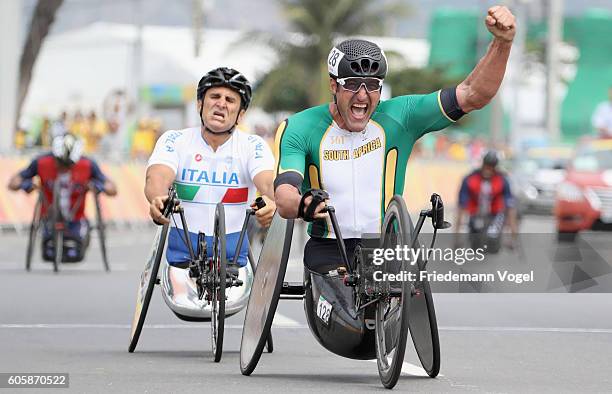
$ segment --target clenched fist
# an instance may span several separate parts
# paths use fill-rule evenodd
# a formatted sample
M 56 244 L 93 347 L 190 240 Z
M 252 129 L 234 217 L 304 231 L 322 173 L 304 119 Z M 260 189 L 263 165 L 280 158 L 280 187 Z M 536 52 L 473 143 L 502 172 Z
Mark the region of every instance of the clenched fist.
M 514 16 L 506 6 L 494 6 L 489 9 L 485 22 L 488 30 L 492 33 L 494 37 L 509 42 L 513 41 L 516 31 L 516 22 Z

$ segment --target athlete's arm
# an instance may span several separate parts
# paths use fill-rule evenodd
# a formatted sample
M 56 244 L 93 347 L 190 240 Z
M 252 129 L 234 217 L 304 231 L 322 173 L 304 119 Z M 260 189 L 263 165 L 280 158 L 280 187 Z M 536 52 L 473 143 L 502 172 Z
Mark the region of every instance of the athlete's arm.
M 260 172 L 252 179 L 257 189 L 260 193 L 266 204 L 265 207 L 256 210 L 255 216 L 259 223 L 263 227 L 268 227 L 272 220 L 276 207 L 274 200 L 274 190 L 273 186 L 274 174 L 272 170 L 265 170 Z M 250 206 L 255 209 L 256 209 L 255 203 Z
M 275 184 L 276 188 L 275 193 L 275 199 L 277 208 L 279 213 L 283 218 L 294 219 L 298 217 L 298 210 L 302 196 L 301 195 L 298 188 L 302 181 L 301 175 L 295 172 L 291 171 L 290 172 L 286 172 L 277 177 Z M 326 214 L 321 212 L 325 207 L 325 203 L 321 202 L 317 207 L 313 216 L 314 219 L 322 219 L 326 218 Z M 306 212 L 312 200 L 312 196 L 307 196 L 304 201 L 304 210 Z
M 153 153 L 149 159 L 146 174 L 144 194 L 150 204 L 149 209 L 150 216 L 155 222 L 163 224 L 169 223 L 169 220 L 162 215 L 163 206 L 168 196 L 168 190 L 174 181 L 178 170 L 179 160 L 179 153 L 183 148 L 184 141 L 183 136 L 183 131 L 168 130 L 157 140 Z
M 302 125 L 303 129 L 300 128 L 298 124 L 290 123 L 290 120 L 286 120 L 281 124 L 277 130 L 275 143 L 279 157 L 277 172 L 278 174 L 274 182 L 274 195 L 277 208 L 280 216 L 287 219 L 294 219 L 298 217 L 298 210 L 301 199 L 301 194 L 300 190 L 304 181 L 304 173 L 306 165 L 307 150 L 309 143 L 307 139 L 308 133 L 303 131 L 307 129 L 307 125 Z M 315 211 L 314 218 L 319 219 L 327 217 L 320 212 L 326 205 L 321 202 Z M 313 198 L 309 196 L 305 199 L 304 204 L 306 210 Z
M 504 176 L 503 183 L 503 189 L 502 191 L 504 200 L 504 204 L 506 208 L 506 214 L 508 219 L 507 223 L 514 238 L 516 238 L 518 234 L 517 211 L 516 206 L 516 202 L 512 193 L 508 179 Z
M 273 185 L 275 160 L 272 151 L 267 143 L 260 136 L 248 135 L 247 166 L 248 175 L 266 203 L 265 207 L 258 209 L 254 202 L 251 204 L 251 208 L 255 210 L 255 217 L 261 227 L 269 227 L 276 209 L 274 201 L 274 190 Z
M 27 192 L 32 191 L 31 182 L 32 178 L 38 174 L 38 169 L 37 159 L 34 159 L 25 169 L 14 175 L 9 179 L 8 188 L 12 190 L 16 191 L 22 188 Z M 28 182 L 31 184 L 25 186 L 31 186 L 24 188 L 24 186 L 24 182 Z
M 150 217 L 155 221 L 162 224 L 166 224 L 170 221 L 162 215 L 165 200 L 168 198 L 168 190 L 172 184 L 175 178 L 175 173 L 173 169 L 168 166 L 161 164 L 153 164 L 147 168 L 145 186 L 144 192 L 146 197 L 150 204 L 149 211 Z
M 11 190 L 15 191 L 19 190 L 22 184 L 23 180 L 19 173 L 18 173 L 14 175 L 9 179 L 8 188 Z
M 99 167 L 95 161 L 92 161 L 92 167 L 91 174 L 92 180 L 102 186 L 102 191 L 109 196 L 115 196 L 117 193 L 117 188 L 114 182 L 104 175 Z
M 516 29 L 514 16 L 505 6 L 497 6 L 489 8 L 485 24 L 494 37 L 486 53 L 466 79 L 457 86 L 456 96 L 460 108 L 466 113 L 482 108 L 490 102 L 497 92 L 502 82 Z
M 285 183 L 278 186 L 275 191 L 275 201 L 280 216 L 287 219 L 294 219 L 298 217 L 298 209 L 301 198 L 298 188 L 293 185 Z

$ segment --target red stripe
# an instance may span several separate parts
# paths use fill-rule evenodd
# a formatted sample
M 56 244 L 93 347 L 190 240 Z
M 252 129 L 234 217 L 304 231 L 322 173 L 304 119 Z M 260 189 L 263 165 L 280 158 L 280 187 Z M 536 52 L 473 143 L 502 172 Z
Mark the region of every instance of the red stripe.
M 247 202 L 248 196 L 248 188 L 234 188 L 232 189 L 228 189 L 225 194 L 221 202 L 226 203 L 242 203 Z

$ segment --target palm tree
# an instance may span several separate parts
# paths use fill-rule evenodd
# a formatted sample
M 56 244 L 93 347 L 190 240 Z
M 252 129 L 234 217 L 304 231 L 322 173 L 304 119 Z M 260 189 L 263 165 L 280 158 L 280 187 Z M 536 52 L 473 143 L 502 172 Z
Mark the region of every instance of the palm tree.
M 19 70 L 19 78 L 16 121 L 20 116 L 22 106 L 27 94 L 31 79 L 34 66 L 43 43 L 54 21 L 57 12 L 64 0 L 38 0 L 32 18 L 27 34 L 23 51 L 20 59 Z
M 320 104 L 329 100 L 329 78 L 326 63 L 327 56 L 333 44 L 341 37 L 357 35 L 380 34 L 384 33 L 384 25 L 389 18 L 405 15 L 405 6 L 395 3 L 366 0 L 280 0 L 292 30 L 299 34 L 280 41 L 268 40 L 277 53 L 279 59 L 276 66 L 261 78 L 256 88 L 255 103 L 268 111 L 296 111 L 311 106 Z

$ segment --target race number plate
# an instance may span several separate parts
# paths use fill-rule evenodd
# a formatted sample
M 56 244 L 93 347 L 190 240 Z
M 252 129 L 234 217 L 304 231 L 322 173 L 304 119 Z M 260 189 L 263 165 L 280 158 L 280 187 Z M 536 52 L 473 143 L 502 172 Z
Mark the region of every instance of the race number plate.
M 329 324 L 329 320 L 332 310 L 332 306 L 324 297 L 320 295 L 319 298 L 317 306 L 317 315 L 321 320 L 324 324 L 328 325 Z

